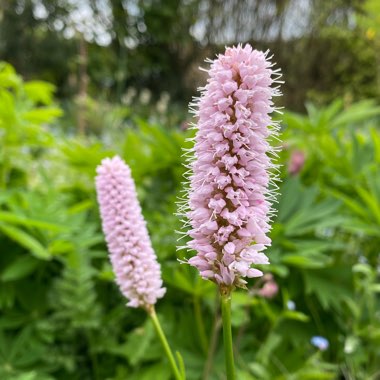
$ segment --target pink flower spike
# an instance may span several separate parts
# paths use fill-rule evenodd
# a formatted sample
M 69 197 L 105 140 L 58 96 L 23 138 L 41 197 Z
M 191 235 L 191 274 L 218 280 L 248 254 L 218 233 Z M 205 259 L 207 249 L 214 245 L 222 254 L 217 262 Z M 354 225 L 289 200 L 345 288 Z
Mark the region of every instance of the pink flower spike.
M 272 70 L 273 65 L 267 58 L 267 54 L 253 49 L 248 45 L 227 48 L 224 55 L 220 55 L 211 63 L 207 84 L 203 89 L 200 98 L 191 105 L 197 118 L 197 131 L 192 152 L 188 159 L 189 179 L 188 199 L 181 207 L 180 211 L 185 217 L 185 226 L 190 223 L 191 229 L 188 233 L 191 239 L 186 244 L 187 249 L 196 251 L 196 256 L 188 260 L 189 264 L 195 267 L 201 272 L 201 276 L 217 283 L 223 292 L 228 292 L 235 287 L 246 287 L 244 277 L 258 277 L 264 275 L 261 271 L 251 266 L 269 264 L 269 260 L 262 251 L 272 243 L 268 235 L 270 228 L 271 203 L 274 198 L 273 190 L 269 190 L 269 184 L 278 178 L 271 172 L 275 166 L 271 159 L 277 149 L 271 147 L 268 140 L 277 134 L 279 126 L 268 116 L 274 109 L 272 98 L 280 95 L 278 87 L 271 87 L 281 76 L 278 70 Z M 207 251 L 203 248 L 207 244 Z
M 162 287 L 161 270 L 155 254 L 153 250 L 146 226 L 137 197 L 135 186 L 130 169 L 120 157 L 117 156 L 111 159 L 105 158 L 97 169 L 96 183 L 97 197 L 99 205 L 103 231 L 105 236 L 116 281 L 122 293 L 129 301 L 127 305 L 131 307 L 142 307 L 148 310 L 164 295 L 166 290 Z

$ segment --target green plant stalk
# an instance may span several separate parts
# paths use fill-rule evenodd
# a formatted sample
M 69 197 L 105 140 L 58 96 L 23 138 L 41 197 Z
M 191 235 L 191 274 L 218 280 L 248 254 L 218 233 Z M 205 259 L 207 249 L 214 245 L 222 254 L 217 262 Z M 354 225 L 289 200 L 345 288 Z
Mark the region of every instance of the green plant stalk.
M 227 376 L 227 380 L 235 380 L 235 371 L 234 358 L 232 337 L 231 322 L 231 297 L 230 292 L 226 292 L 221 294 L 221 305 L 223 328 L 223 335 L 224 343 L 225 359 Z
M 147 311 L 151 318 L 156 331 L 159 338 L 161 342 L 168 359 L 173 373 L 176 380 L 186 380 L 184 376 L 182 376 L 180 370 L 179 370 L 175 359 L 168 342 L 163 331 L 154 309 L 154 307 Z
M 86 332 L 86 336 L 89 348 L 89 353 L 92 366 L 92 370 L 94 378 L 96 380 L 99 378 L 98 373 L 99 372 L 98 369 L 99 368 L 96 354 L 93 348 L 94 346 L 93 339 L 93 335 L 91 331 L 87 330 Z
M 204 323 L 203 322 L 201 309 L 200 302 L 198 296 L 194 296 L 193 300 L 194 306 L 194 310 L 197 327 L 200 341 L 202 349 L 205 355 L 207 355 L 208 349 L 208 340 L 206 335 Z

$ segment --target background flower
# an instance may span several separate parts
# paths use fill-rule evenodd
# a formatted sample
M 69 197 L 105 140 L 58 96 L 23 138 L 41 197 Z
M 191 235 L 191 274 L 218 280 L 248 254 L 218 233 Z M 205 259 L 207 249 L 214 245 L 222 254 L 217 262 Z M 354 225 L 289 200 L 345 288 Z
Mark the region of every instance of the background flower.
M 110 254 L 110 258 L 117 282 L 123 295 L 129 300 L 127 306 L 148 308 L 164 295 L 166 289 L 162 287 L 160 267 L 156 259 L 137 197 L 135 186 L 132 178 L 130 169 L 120 157 L 117 156 L 111 159 L 105 158 L 97 169 L 96 186 L 102 224 Z

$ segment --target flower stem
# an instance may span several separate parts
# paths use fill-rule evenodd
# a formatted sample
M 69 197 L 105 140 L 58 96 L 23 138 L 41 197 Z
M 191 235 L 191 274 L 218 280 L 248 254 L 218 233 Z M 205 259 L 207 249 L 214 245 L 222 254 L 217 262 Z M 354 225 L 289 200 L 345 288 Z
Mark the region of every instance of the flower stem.
M 202 349 L 204 354 L 207 355 L 208 349 L 208 340 L 206 335 L 205 328 L 203 321 L 202 316 L 200 301 L 198 297 L 199 296 L 194 296 L 193 300 L 194 306 L 195 320 L 197 325 L 198 333 Z
M 231 297 L 230 292 L 223 294 L 221 294 L 221 306 L 223 326 L 223 333 L 225 356 L 226 368 L 227 376 L 227 380 L 235 380 L 235 375 L 234 358 L 232 337 L 231 324 Z
M 161 342 L 168 359 L 175 378 L 177 380 L 185 380 L 185 377 L 181 375 L 180 371 L 179 370 L 175 359 L 168 343 L 159 321 L 155 312 L 155 309 L 152 307 L 148 312 L 151 318 L 156 331 L 159 338 Z
M 209 346 L 207 358 L 204 368 L 202 380 L 209 380 L 209 375 L 212 369 L 215 354 L 218 344 L 219 332 L 222 326 L 222 322 L 220 314 L 219 304 L 220 300 L 219 292 L 217 292 L 215 299 L 215 312 L 213 325 Z

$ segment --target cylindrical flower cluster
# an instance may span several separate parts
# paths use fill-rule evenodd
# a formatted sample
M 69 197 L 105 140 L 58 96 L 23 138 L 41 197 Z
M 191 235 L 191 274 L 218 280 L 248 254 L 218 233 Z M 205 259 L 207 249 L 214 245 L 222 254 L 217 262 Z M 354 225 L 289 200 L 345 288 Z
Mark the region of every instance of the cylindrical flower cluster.
M 120 157 L 117 156 L 111 159 L 105 158 L 97 169 L 96 186 L 98 202 L 99 203 L 103 229 L 110 254 L 110 260 L 116 277 L 116 281 L 122 293 L 129 301 L 127 305 L 133 307 L 141 307 L 148 309 L 156 303 L 157 299 L 163 297 L 165 290 L 162 286 L 161 271 L 151 244 L 145 221 L 142 215 L 130 169 Z
M 189 153 L 189 201 L 188 208 L 183 210 L 192 228 L 188 233 L 191 238 L 186 247 L 196 251 L 197 255 L 189 259 L 188 263 L 198 269 L 202 277 L 214 281 L 222 288 L 245 287 L 246 282 L 243 277 L 261 277 L 263 272 L 251 267 L 256 264 L 269 264 L 268 258 L 262 251 L 272 243 L 267 234 L 270 228 L 271 201 L 275 195 L 268 190 L 270 180 L 269 170 L 275 166 L 267 153 L 274 153 L 267 140 L 278 128 L 269 115 L 274 109 L 271 98 L 280 94 L 278 89 L 270 86 L 280 78 L 279 70 L 274 70 L 265 53 L 255 50 L 248 45 L 228 48 L 226 52 L 211 63 L 208 82 L 198 101 L 193 104 L 198 121 L 194 148 Z

